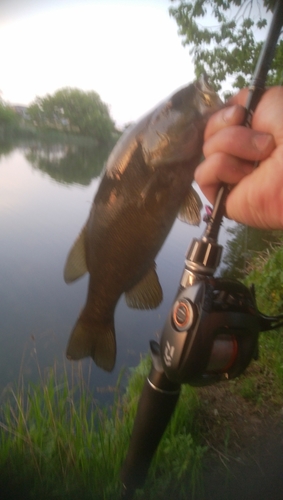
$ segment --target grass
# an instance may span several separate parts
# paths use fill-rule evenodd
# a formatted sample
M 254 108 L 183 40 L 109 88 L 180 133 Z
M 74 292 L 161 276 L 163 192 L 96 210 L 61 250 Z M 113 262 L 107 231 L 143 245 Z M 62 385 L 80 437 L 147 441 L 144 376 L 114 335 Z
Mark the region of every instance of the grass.
M 270 411 L 275 411 L 283 407 L 283 340 L 282 329 L 261 333 L 259 340 L 259 359 L 256 361 L 253 360 L 245 373 L 238 378 L 230 382 L 232 393 L 241 395 L 246 400 L 252 403 L 256 408 L 260 409 L 261 407 L 269 405 Z
M 116 471 L 110 454 L 114 452 L 118 460 L 120 432 L 117 432 L 117 440 L 111 444 L 111 437 L 120 423 L 114 415 L 110 417 L 99 408 L 81 382 L 81 386 L 70 387 L 67 377 L 57 380 L 55 367 L 39 385 L 21 387 L 16 390 L 10 389 L 6 395 L 1 410 L 1 492 L 5 491 L 5 484 L 8 489 L 6 498 L 11 498 L 11 487 L 15 498 L 21 490 L 25 491 L 26 498 L 62 498 L 67 495 L 70 499 L 80 491 L 82 498 L 89 498 L 88 492 L 95 490 L 98 498 L 104 498 L 104 487 L 101 480 L 102 477 L 112 478 Z M 116 488 L 112 481 L 112 494 Z
M 246 285 L 255 284 L 258 309 L 263 313 L 269 315 L 283 314 L 283 245 L 281 243 L 262 252 L 254 257 L 250 264 L 250 271 L 245 280 Z M 283 333 L 282 328 L 277 330 L 261 333 L 259 345 L 260 349 L 260 355 L 257 364 L 257 391 L 260 395 L 261 399 L 265 401 L 269 400 L 282 406 L 283 401 Z
M 116 400 L 110 409 L 101 408 L 94 399 L 82 379 L 75 385 L 70 384 L 66 374 L 58 378 L 55 367 L 36 385 L 21 386 L 16 389 L 9 387 L 2 398 L 0 422 L 0 488 L 2 500 L 18 498 L 25 499 L 45 498 L 64 499 L 81 498 L 110 499 L 119 498 L 121 486 L 119 476 L 122 464 L 126 454 L 138 400 L 149 366 L 149 359 L 144 359 L 130 377 L 126 395 L 117 394 Z M 194 391 L 187 387 L 152 465 L 145 490 L 139 494 L 158 499 L 157 494 L 163 494 L 177 479 L 184 490 L 184 498 L 188 487 L 188 470 L 192 492 L 196 489 L 200 479 L 200 463 L 205 450 L 196 440 L 197 432 L 194 414 L 198 407 L 198 400 Z

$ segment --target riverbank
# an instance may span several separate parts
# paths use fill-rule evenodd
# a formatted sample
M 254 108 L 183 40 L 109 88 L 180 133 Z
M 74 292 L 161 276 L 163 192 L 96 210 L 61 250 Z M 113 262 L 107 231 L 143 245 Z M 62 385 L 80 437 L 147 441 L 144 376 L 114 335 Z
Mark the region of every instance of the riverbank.
M 85 136 L 81 134 L 77 134 L 70 132 L 57 130 L 52 128 L 36 127 L 29 124 L 19 125 L 4 126 L 0 124 L 0 147 L 2 143 L 4 145 L 14 144 L 18 142 L 29 140 L 29 141 L 36 140 L 52 143 L 56 142 L 61 144 L 70 143 L 74 145 L 96 147 L 101 145 L 95 138 L 91 136 Z M 110 147 L 115 145 L 122 132 L 116 131 L 111 133 L 106 141 L 102 145 Z

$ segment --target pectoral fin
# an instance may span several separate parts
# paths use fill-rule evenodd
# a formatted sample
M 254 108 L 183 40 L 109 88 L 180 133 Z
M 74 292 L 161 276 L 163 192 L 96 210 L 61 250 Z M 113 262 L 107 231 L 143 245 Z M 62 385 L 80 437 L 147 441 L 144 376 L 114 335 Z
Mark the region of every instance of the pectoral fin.
M 202 207 L 202 203 L 200 198 L 198 194 L 192 186 L 190 189 L 183 203 L 179 212 L 178 217 L 181 221 L 188 223 L 192 225 L 199 225 L 201 220 L 200 213 Z
M 109 372 L 113 370 L 116 358 L 116 345 L 114 325 L 113 322 L 103 325 L 91 324 L 84 321 L 80 317 L 77 322 L 70 337 L 66 354 L 67 358 L 71 360 L 78 360 L 90 356 L 92 357 L 97 366 Z
M 86 239 L 86 225 L 85 225 L 77 238 L 74 243 L 68 255 L 64 270 L 64 279 L 67 284 L 81 277 L 88 271 L 86 261 L 85 241 Z
M 155 270 L 155 262 L 153 266 L 149 271 L 132 289 L 125 293 L 125 297 L 127 305 L 131 308 L 142 309 L 153 309 L 157 307 L 161 302 L 163 297 L 163 293 L 157 274 Z

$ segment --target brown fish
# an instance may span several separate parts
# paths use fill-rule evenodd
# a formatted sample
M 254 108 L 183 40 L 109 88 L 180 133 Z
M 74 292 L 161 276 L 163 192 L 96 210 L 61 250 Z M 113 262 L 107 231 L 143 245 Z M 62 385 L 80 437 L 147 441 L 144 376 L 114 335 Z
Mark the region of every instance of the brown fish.
M 112 370 L 115 364 L 116 350 L 114 323 L 114 310 L 120 296 L 124 293 L 129 307 L 141 309 L 155 309 L 162 300 L 162 291 L 155 268 L 155 258 L 162 246 L 178 214 L 181 219 L 193 224 L 199 224 L 201 203 L 199 197 L 191 186 L 195 169 L 201 159 L 204 130 L 208 117 L 223 104 L 203 77 L 177 92 L 144 117 L 121 137 L 110 155 L 87 221 L 70 252 L 65 266 L 64 277 L 67 283 L 75 280 L 88 271 L 90 275 L 87 301 L 72 332 L 67 349 L 67 358 L 76 360 L 90 355 L 98 366 L 108 371 Z

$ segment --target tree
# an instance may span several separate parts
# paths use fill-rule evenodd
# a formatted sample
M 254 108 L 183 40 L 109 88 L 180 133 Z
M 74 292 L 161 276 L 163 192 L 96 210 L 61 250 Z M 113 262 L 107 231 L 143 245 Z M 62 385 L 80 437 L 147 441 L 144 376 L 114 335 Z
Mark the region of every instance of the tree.
M 195 65 L 195 70 L 197 77 L 205 70 L 217 90 L 221 89 L 223 83 L 230 76 L 232 80 L 232 86 L 239 89 L 249 84 L 263 43 L 259 36 L 264 37 L 264 29 L 267 25 L 267 18 L 273 8 L 275 0 L 264 0 L 260 3 L 256 0 L 170 0 L 177 5 L 170 8 L 170 15 L 174 17 L 179 28 L 179 33 L 183 39 L 183 46 L 189 46 Z M 268 79 L 268 84 L 279 84 L 282 79 L 283 41 L 281 40 L 278 45 L 277 50 Z
M 12 127 L 17 128 L 19 124 L 19 118 L 17 114 L 11 107 L 7 106 L 4 102 L 0 102 L 0 126 L 3 127 Z
M 42 98 L 37 97 L 33 103 L 28 107 L 28 113 L 33 124 L 40 127 L 46 125 L 46 121 L 47 121 L 44 114 L 43 107 Z
M 39 126 L 51 127 L 60 130 L 75 132 L 87 136 L 91 136 L 95 138 L 98 143 L 109 142 L 115 129 L 113 120 L 111 119 L 107 105 L 102 102 L 98 94 L 93 91 L 85 92 L 75 88 L 64 88 L 55 92 L 55 95 L 48 95 L 44 97 L 37 97 L 29 108 L 29 114 L 34 123 Z
M 20 129 L 20 120 L 19 116 L 11 107 L 7 105 L 0 99 L 0 155 L 9 151 L 10 147 L 9 143 L 18 133 Z M 6 147 L 8 144 L 8 150 Z

